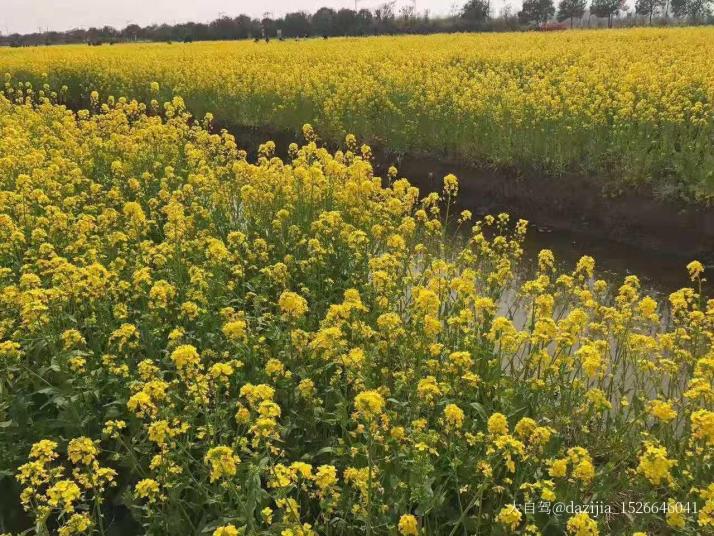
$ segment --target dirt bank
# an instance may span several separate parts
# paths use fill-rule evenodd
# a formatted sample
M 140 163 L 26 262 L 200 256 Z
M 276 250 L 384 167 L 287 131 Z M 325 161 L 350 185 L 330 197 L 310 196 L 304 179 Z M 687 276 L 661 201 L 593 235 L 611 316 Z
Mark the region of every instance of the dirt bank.
M 438 161 L 421 157 L 404 156 L 398 165 L 401 176 L 408 177 L 415 184 L 427 190 L 440 189 L 442 176 L 450 172 L 460 177 L 459 201 L 462 206 L 480 214 L 505 211 L 526 219 L 538 227 L 553 230 L 573 232 L 609 240 L 640 249 L 673 256 L 683 259 L 699 258 L 714 262 L 714 209 L 657 198 L 644 187 L 615 196 L 608 196 L 603 193 L 602 183 L 593 178 L 574 175 L 546 177 Z
M 384 177 L 390 164 L 398 167 L 400 177 L 406 177 L 424 192 L 440 190 L 442 177 L 451 172 L 460 178 L 459 206 L 480 215 L 505 211 L 515 216 L 529 220 L 538 231 L 564 233 L 581 238 L 587 237 L 590 242 L 600 240 L 632 248 L 674 261 L 679 267 L 684 262 L 696 258 L 708 263 L 714 263 L 714 209 L 656 197 L 647 187 L 632 189 L 618 196 L 604 195 L 603 183 L 595 178 L 571 174 L 557 177 L 549 177 L 534 173 L 528 173 L 413 155 L 398 155 L 373 146 L 375 173 Z M 270 139 L 276 142 L 282 156 L 289 143 L 298 140 L 296 134 L 251 128 L 229 128 L 237 137 L 240 146 L 254 152 L 258 144 Z

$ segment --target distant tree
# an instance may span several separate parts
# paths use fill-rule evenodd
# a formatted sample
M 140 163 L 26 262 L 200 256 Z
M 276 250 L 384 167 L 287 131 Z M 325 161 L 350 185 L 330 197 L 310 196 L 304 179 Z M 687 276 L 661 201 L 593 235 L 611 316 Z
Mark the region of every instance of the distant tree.
M 373 15 L 371 11 L 367 9 L 360 9 L 356 15 L 357 21 L 358 35 L 364 35 L 370 33 L 370 30 L 373 23 Z
M 120 32 L 121 36 L 125 39 L 135 41 L 141 37 L 142 37 L 142 29 L 139 25 L 135 24 L 129 24 Z
M 671 0 L 671 3 L 670 3 L 673 16 L 679 18 L 683 18 L 687 16 L 687 4 L 688 4 L 687 0 Z
M 653 16 L 659 11 L 663 9 L 666 4 L 666 0 L 635 0 L 635 11 L 638 15 L 642 15 L 648 17 L 650 26 L 651 25 Z
M 499 13 L 499 16 L 504 19 L 507 20 L 514 18 L 513 12 L 513 8 L 511 4 L 507 2 L 502 7 Z
M 260 23 L 256 20 L 252 19 L 245 15 L 240 15 L 234 19 L 235 21 L 238 35 L 240 39 L 244 39 L 256 36 L 260 33 Z
M 687 0 L 686 7 L 687 5 L 686 12 L 692 22 L 703 22 L 711 13 L 712 0 Z
M 482 23 L 489 17 L 490 8 L 490 4 L 489 0 L 469 0 L 463 7 L 461 14 L 462 18 L 471 22 Z
M 374 18 L 376 23 L 374 28 L 377 33 L 391 34 L 395 32 L 397 28 L 395 22 L 396 15 L 395 14 L 395 10 L 396 2 L 394 0 L 383 3 L 374 10 Z
M 555 13 L 555 9 L 553 4 L 553 0 L 524 0 L 521 11 L 518 13 L 518 17 L 521 22 L 525 24 L 533 23 L 540 24 L 546 23 Z
M 399 16 L 401 19 L 406 21 L 416 19 L 416 13 L 415 8 L 413 4 L 404 4 L 399 10 Z
M 187 23 L 184 27 L 183 32 L 185 36 L 191 36 L 195 40 L 207 40 L 211 39 L 210 29 L 208 24 L 202 23 Z M 247 37 L 241 33 L 240 26 L 238 26 L 238 40 Z
M 90 28 L 87 32 L 87 41 L 94 45 L 99 45 L 103 43 L 107 43 L 114 42 L 120 34 L 115 29 L 110 26 L 105 26 L 101 28 Z M 41 33 L 39 42 L 49 44 L 47 41 L 47 32 Z
M 315 32 L 319 35 L 326 36 L 333 35 L 334 23 L 336 13 L 332 8 L 322 7 L 312 15 L 312 25 Z
M 288 37 L 296 37 L 305 36 L 311 34 L 312 26 L 308 15 L 303 12 L 287 13 L 281 23 L 281 27 L 285 36 Z
M 594 16 L 606 18 L 607 16 L 608 22 L 608 27 L 611 28 L 613 24 L 613 17 L 625 8 L 625 0 L 592 0 L 590 11 Z
M 112 41 L 116 39 L 118 35 L 118 33 L 116 29 L 112 27 L 107 25 L 107 26 L 102 27 L 101 32 L 102 38 L 108 41 Z
M 176 27 L 166 24 L 162 24 L 160 25 L 151 27 L 151 32 L 153 35 L 153 40 L 160 41 L 172 41 L 177 39 L 178 37 L 176 33 Z
M 587 0 L 561 0 L 558 7 L 557 20 L 561 22 L 570 19 L 570 27 L 572 28 L 574 24 L 574 19 L 581 19 L 586 9 Z
M 267 39 L 271 38 L 276 36 L 278 27 L 276 21 L 270 17 L 265 16 L 261 21 L 261 25 L 263 32 L 263 36 Z
M 400 33 L 418 33 L 419 31 L 420 23 L 419 18 L 413 3 L 408 3 L 402 5 L 399 9 L 398 19 L 396 21 L 397 31 Z
M 340 9 L 335 15 L 333 24 L 334 28 L 333 33 L 337 35 L 357 35 L 357 12 L 350 9 Z
M 67 43 L 79 43 L 87 41 L 86 32 L 84 29 L 72 29 L 64 34 L 63 39 L 62 37 L 62 42 Z
M 215 39 L 225 40 L 238 39 L 238 28 L 235 20 L 226 16 L 213 20 L 209 25 L 211 36 Z
M 382 21 L 387 21 L 395 19 L 395 12 L 394 12 L 396 1 L 389 1 L 382 4 L 375 9 L 375 17 Z

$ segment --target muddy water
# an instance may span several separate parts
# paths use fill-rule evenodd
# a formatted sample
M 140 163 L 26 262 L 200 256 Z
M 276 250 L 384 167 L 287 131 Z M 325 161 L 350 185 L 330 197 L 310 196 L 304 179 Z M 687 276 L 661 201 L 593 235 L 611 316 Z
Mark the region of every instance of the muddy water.
M 373 147 L 375 174 L 384 178 L 390 165 L 396 165 L 400 177 L 406 177 L 425 194 L 441 190 L 444 174 L 455 173 L 459 179 L 458 210 L 469 209 L 477 216 L 507 212 L 514 218 L 524 218 L 530 222 L 528 236 L 524 245 L 525 253 L 522 276 L 527 278 L 540 249 L 552 249 L 563 269 L 570 271 L 581 256 L 590 255 L 597 260 L 597 275 L 618 286 L 628 274 L 639 276 L 644 291 L 652 294 L 663 295 L 690 284 L 685 266 L 690 260 L 699 259 L 714 272 L 714 209 L 661 200 L 647 191 L 631 191 L 615 196 L 603 195 L 603 181 L 579 176 L 543 177 L 533 172 L 525 174 L 516 170 L 498 170 L 433 158 L 393 154 Z M 301 138 L 291 133 L 267 131 L 263 129 L 229 128 L 236 136 L 239 146 L 247 149 L 253 157 L 259 144 L 267 140 L 276 141 L 279 156 L 286 159 L 288 144 Z M 712 285 L 707 283 L 706 293 L 711 295 Z
M 571 176 L 548 178 L 524 175 L 514 171 L 497 171 L 422 158 L 388 157 L 375 170 L 386 174 L 385 164 L 391 160 L 397 164 L 399 175 L 406 177 L 424 192 L 440 191 L 444 174 L 454 172 L 459 178 L 458 208 L 471 210 L 475 215 L 496 214 L 506 211 L 515 218 L 525 218 L 531 223 L 524 247 L 526 252 L 525 269 L 532 265 L 540 249 L 551 249 L 564 269 L 571 269 L 582 255 L 588 255 L 596 258 L 598 276 L 619 285 L 627 275 L 638 275 L 645 289 L 652 293 L 665 294 L 690 284 L 686 268 L 688 262 L 697 258 L 714 271 L 714 210 L 657 200 L 642 193 L 607 197 L 602 194 L 602 186 L 594 180 Z M 711 296 L 711 283 L 706 290 Z
M 579 259 L 584 255 L 588 255 L 596 259 L 597 275 L 613 284 L 619 285 L 627 275 L 637 275 L 641 281 L 643 289 L 653 294 L 664 295 L 690 284 L 686 267 L 687 263 L 697 257 L 643 248 L 598 235 L 596 231 L 590 232 L 554 226 L 537 218 L 526 217 L 529 221 L 528 233 L 524 245 L 524 263 L 522 277 L 529 277 L 528 272 L 532 272 L 537 262 L 538 251 L 548 248 L 554 252 L 559 266 L 566 271 L 572 270 Z M 465 209 L 471 210 L 477 216 L 507 212 L 515 218 L 526 215 L 507 204 L 487 198 L 469 198 L 464 192 L 463 184 L 469 181 L 468 175 L 460 175 L 459 179 L 462 186 L 461 197 L 458 206 L 460 210 Z M 421 190 L 423 194 L 439 189 L 440 185 L 433 178 L 421 179 L 412 175 L 409 180 Z

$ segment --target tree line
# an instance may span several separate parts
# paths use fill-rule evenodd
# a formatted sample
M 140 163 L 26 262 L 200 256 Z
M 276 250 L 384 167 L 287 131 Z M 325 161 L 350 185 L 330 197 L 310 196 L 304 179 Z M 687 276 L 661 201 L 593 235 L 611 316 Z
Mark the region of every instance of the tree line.
M 496 16 L 492 12 L 490 0 L 469 0 L 459 12 L 447 17 L 430 17 L 428 12 L 417 13 L 411 4 L 397 9 L 395 1 L 389 1 L 372 10 L 333 9 L 324 7 L 311 14 L 301 11 L 274 18 L 266 14 L 263 18 L 253 18 L 243 14 L 235 17 L 222 16 L 208 23 L 157 24 L 146 26 L 130 24 L 120 30 L 110 26 L 74 29 L 62 32 L 47 31 L 25 34 L 0 35 L 0 45 L 23 46 L 78 43 L 97 44 L 138 41 L 190 42 L 194 41 L 251 39 L 260 40 L 317 37 L 445 33 L 475 31 L 513 31 L 537 28 L 552 29 L 551 23 L 569 21 L 570 25 L 584 26 L 583 19 L 587 15 L 587 26 L 600 26 L 600 20 L 606 20 L 608 28 L 614 25 L 631 25 L 656 20 L 666 22 L 713 23 L 711 7 L 714 0 L 635 0 L 635 11 L 623 19 L 618 16 L 626 11 L 625 0 L 592 0 L 588 7 L 588 0 L 560 0 L 556 10 L 553 0 L 524 0 L 522 9 L 514 14 L 507 4 Z
M 522 9 L 518 14 L 519 21 L 523 24 L 534 24 L 545 25 L 554 18 L 559 22 L 569 21 L 572 28 L 578 20 L 580 26 L 585 15 L 606 19 L 608 27 L 612 27 L 614 19 L 622 13 L 627 11 L 626 0 L 591 0 L 589 7 L 588 0 L 560 0 L 556 9 L 553 0 L 524 0 Z M 636 24 L 638 16 L 650 24 L 655 20 L 666 23 L 670 19 L 691 24 L 702 23 L 713 23 L 711 10 L 712 0 L 635 0 L 634 11 L 634 17 L 628 13 Z M 470 0 L 468 5 L 475 4 L 482 4 L 489 0 Z

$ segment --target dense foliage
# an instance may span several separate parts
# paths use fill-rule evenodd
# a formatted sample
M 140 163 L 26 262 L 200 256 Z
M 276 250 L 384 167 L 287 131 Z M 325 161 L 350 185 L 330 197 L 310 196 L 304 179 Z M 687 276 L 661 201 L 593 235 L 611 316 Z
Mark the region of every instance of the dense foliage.
M 712 534 L 714 530 L 714 350 L 714 302 L 701 296 L 702 265 L 694 260 L 688 268 L 694 287 L 672 293 L 666 306 L 641 293 L 637 277 L 629 276 L 618 290 L 597 279 L 594 260 L 584 256 L 570 272 L 559 272 L 551 251 L 540 252 L 537 271 L 528 281 L 515 278 L 527 224 L 503 214 L 472 223 L 470 213 L 452 213 L 459 182 L 452 174 L 444 178 L 443 191 L 424 197 L 393 169 L 382 179 L 373 176 L 369 149 L 347 135 L 344 150 L 332 154 L 316 145 L 313 128 L 304 125 L 305 146 L 291 145 L 289 163 L 274 157 L 275 144 L 265 142 L 255 163 L 248 162 L 230 134 L 207 132 L 210 117 L 193 122 L 179 96 L 162 106 L 92 96 L 92 110 L 74 113 L 31 90 L 13 88 L 12 101 L 0 95 L 0 531 L 27 524 L 35 534 L 281 534 L 571 534 Z M 626 505 L 651 504 L 634 515 L 546 514 L 540 507 L 556 503 Z

